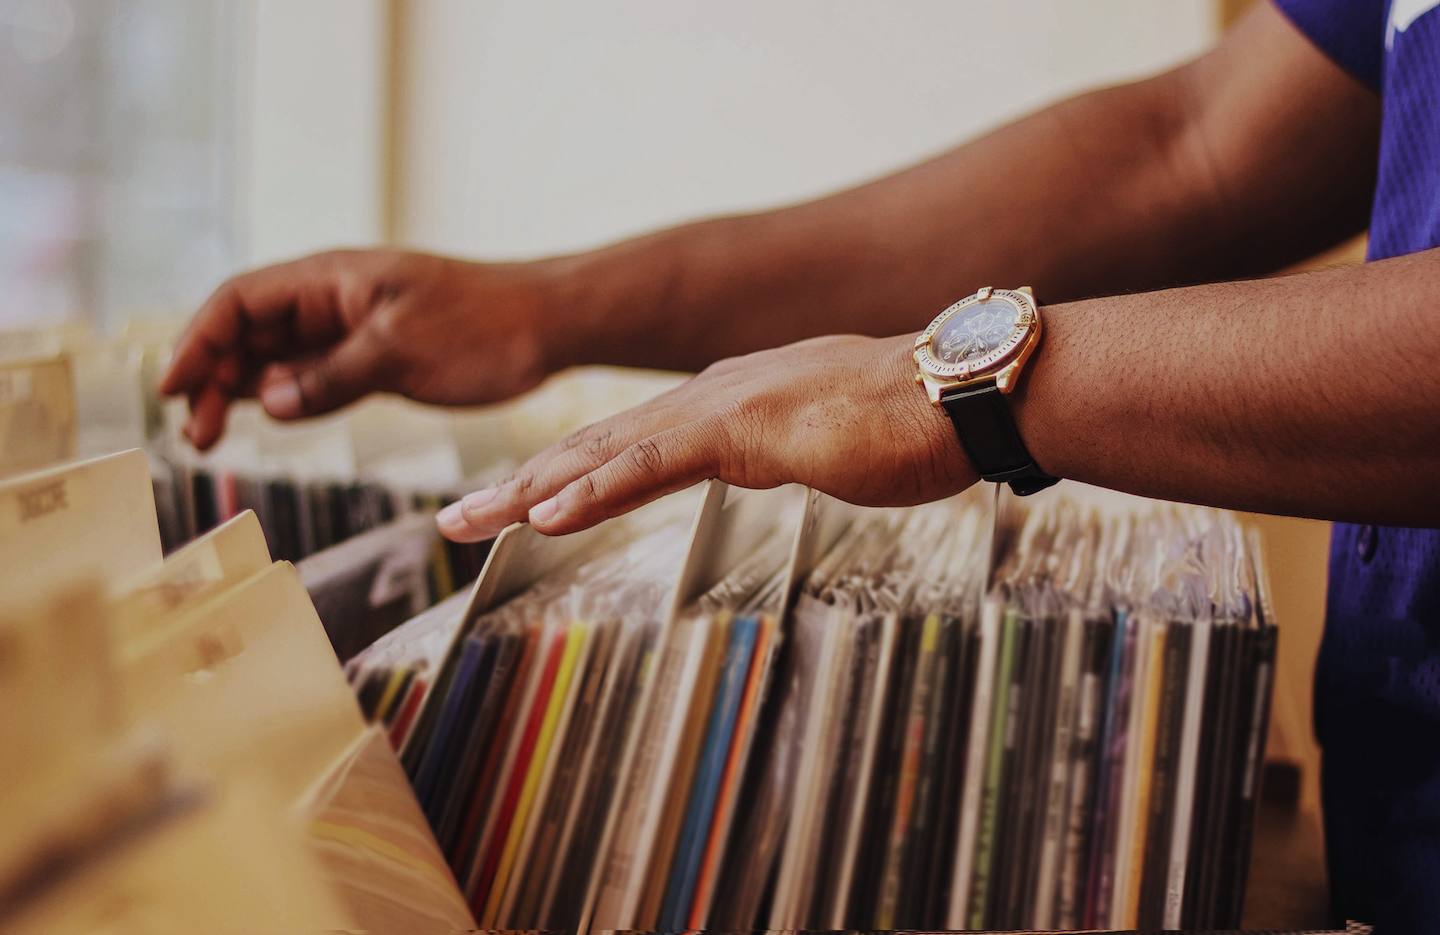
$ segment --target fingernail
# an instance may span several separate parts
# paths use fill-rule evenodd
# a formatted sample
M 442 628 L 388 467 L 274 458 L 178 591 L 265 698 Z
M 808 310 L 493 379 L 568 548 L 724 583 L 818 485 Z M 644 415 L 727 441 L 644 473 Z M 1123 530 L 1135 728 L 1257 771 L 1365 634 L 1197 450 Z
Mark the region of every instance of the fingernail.
M 442 509 L 437 515 L 436 519 L 438 524 L 443 527 L 455 527 L 465 525 L 462 513 L 461 502 L 455 502 Z
M 481 510 L 492 502 L 496 496 L 496 491 L 492 488 L 486 488 L 467 495 L 460 502 L 466 512 Z
M 261 400 L 264 407 L 271 415 L 282 416 L 299 414 L 301 407 L 301 400 L 298 383 L 291 378 L 268 386 L 262 391 Z
M 532 525 L 549 523 L 554 517 L 558 510 L 557 498 L 552 497 L 533 506 L 529 512 L 529 519 Z

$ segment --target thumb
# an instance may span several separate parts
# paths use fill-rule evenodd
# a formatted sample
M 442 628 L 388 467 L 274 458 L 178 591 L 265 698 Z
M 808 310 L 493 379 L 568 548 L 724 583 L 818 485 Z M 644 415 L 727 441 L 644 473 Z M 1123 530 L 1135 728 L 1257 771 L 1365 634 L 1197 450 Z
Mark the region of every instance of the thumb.
M 345 405 L 378 388 L 380 366 L 387 347 L 372 327 L 362 326 L 322 357 L 286 368 L 274 368 L 257 392 L 265 410 L 276 419 L 292 419 L 322 414 Z

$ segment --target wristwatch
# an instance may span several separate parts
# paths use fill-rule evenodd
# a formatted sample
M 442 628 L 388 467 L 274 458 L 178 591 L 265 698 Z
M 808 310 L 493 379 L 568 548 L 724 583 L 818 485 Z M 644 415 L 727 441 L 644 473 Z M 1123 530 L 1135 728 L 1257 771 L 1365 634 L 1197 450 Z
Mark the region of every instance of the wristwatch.
M 933 405 L 945 410 L 972 465 L 985 481 L 1009 483 L 1017 495 L 1028 496 L 1059 482 L 1040 469 L 1023 442 L 1006 397 L 1015 387 L 1022 370 L 1042 338 L 1041 318 L 1030 287 L 1008 290 L 985 287 L 945 309 L 915 340 L 916 382 L 924 386 Z

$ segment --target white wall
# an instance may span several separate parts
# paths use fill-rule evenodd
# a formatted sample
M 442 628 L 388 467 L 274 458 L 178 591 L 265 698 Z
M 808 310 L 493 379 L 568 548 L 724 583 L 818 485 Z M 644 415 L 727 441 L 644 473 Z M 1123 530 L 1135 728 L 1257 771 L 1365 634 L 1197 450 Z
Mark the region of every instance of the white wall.
M 387 236 L 390 51 L 389 46 L 390 0 L 244 0 L 240 101 L 238 205 L 243 265 L 257 265 L 335 246 L 366 245 Z
M 586 3 L 551 0 L 398 0 L 397 18 L 395 234 L 404 243 L 434 250 L 492 258 L 522 257 L 578 249 L 676 221 L 808 198 L 914 162 L 1064 95 L 1164 69 L 1199 53 L 1215 38 L 1214 0 L 785 0 L 727 0 L 721 3 L 632 0 Z

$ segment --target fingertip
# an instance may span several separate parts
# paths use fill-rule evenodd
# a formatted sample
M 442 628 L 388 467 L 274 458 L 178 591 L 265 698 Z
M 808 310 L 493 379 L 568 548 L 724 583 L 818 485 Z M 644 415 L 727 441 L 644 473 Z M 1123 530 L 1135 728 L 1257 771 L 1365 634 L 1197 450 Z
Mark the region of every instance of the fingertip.
M 529 523 L 536 531 L 547 536 L 563 536 L 582 531 L 594 526 L 605 519 L 605 515 L 588 515 L 560 510 L 554 503 L 555 497 L 534 506 L 528 516 Z
M 470 542 L 479 541 L 479 537 L 475 536 L 473 528 L 466 522 L 462 514 L 460 501 L 447 506 L 438 512 L 436 516 L 437 527 L 442 535 L 449 540 L 459 542 Z
M 223 433 L 230 399 L 223 389 L 212 383 L 192 395 L 190 406 L 191 415 L 183 431 L 187 438 L 198 450 L 206 450 L 213 446 Z
M 167 366 L 166 371 L 155 384 L 155 390 L 158 395 L 165 396 L 175 395 L 177 391 L 171 384 L 174 382 L 173 369 Z
M 486 508 L 496 499 L 497 491 L 492 487 L 470 494 L 440 511 L 436 517 L 438 527 L 446 538 L 459 542 L 474 542 L 492 538 L 513 521 L 499 511 Z
M 297 380 L 291 376 L 268 383 L 260 389 L 260 400 L 266 412 L 277 419 L 293 419 L 303 415 L 303 400 Z
M 549 525 L 555 520 L 558 509 L 557 497 L 552 497 L 532 506 L 528 514 L 529 522 L 538 529 Z
M 473 527 L 494 534 L 520 517 L 519 511 L 523 509 L 523 505 L 500 500 L 498 489 L 492 487 L 471 493 L 463 498 L 459 504 L 463 520 Z
M 458 543 L 474 543 L 494 538 L 497 533 L 472 526 L 462 520 L 457 523 L 443 523 L 437 515 L 437 527 L 442 535 L 448 540 Z

